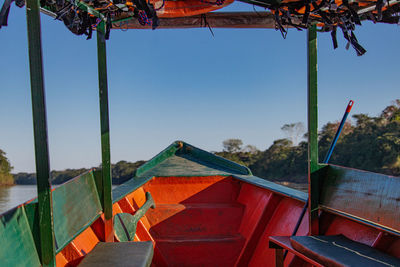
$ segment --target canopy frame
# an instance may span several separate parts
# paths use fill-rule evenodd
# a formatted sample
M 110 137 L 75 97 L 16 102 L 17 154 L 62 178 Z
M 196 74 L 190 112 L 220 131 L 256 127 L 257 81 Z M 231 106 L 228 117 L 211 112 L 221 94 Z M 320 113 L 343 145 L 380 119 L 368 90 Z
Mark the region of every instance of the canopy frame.
M 35 152 L 39 218 L 39 243 L 40 259 L 43 266 L 56 266 L 55 254 L 57 246 L 55 242 L 52 203 L 52 194 L 50 168 L 47 126 L 47 118 L 43 69 L 40 12 L 40 5 L 39 0 L 26 0 L 26 6 L 27 26 L 29 55 L 33 121 Z M 112 213 L 112 185 L 110 151 L 109 124 L 108 95 L 105 29 L 105 22 L 101 21 L 97 29 L 98 70 L 99 86 L 100 117 L 101 139 L 102 166 L 101 175 L 101 200 L 104 213 L 104 242 L 113 242 L 114 236 Z
M 38 197 L 40 234 L 40 255 L 43 266 L 55 266 L 55 258 L 56 244 L 54 236 L 52 209 L 52 200 L 47 130 L 47 119 L 45 103 L 45 91 L 43 75 L 43 68 L 40 15 L 40 5 L 39 0 L 27 0 L 27 27 L 29 46 L 29 54 L 33 120 Z M 318 215 L 318 200 L 319 196 L 318 179 L 318 169 L 322 167 L 318 162 L 318 116 L 317 93 L 317 29 L 315 24 L 308 28 L 307 35 L 307 78 L 308 102 L 307 106 L 308 114 L 308 169 L 309 191 L 309 219 L 310 234 L 318 234 L 319 230 Z M 112 183 L 110 153 L 109 105 L 108 100 L 107 68 L 105 35 L 106 29 L 106 22 L 102 19 L 97 28 L 97 47 L 100 117 L 102 166 L 101 177 L 101 200 L 104 213 L 104 241 L 113 242 L 112 199 Z

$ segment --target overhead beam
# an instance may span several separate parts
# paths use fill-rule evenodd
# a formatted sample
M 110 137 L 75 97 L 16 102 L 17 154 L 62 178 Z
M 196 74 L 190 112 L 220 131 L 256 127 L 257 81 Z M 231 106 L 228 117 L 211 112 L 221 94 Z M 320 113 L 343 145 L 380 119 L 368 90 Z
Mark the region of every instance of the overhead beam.
M 159 18 L 159 25 L 156 29 L 174 29 L 197 28 L 204 28 L 209 26 L 212 28 L 252 28 L 275 29 L 275 22 L 274 15 L 269 12 L 211 12 L 206 14 L 186 17 L 170 18 Z M 151 26 L 142 26 L 136 18 L 131 17 L 129 18 L 122 18 L 113 22 L 113 29 L 151 29 Z

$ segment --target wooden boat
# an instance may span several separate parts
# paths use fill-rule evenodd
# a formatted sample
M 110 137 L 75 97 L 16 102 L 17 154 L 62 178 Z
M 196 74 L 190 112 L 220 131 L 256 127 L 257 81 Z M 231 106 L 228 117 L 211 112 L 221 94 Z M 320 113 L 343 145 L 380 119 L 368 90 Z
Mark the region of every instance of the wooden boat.
M 252 175 L 249 169 L 194 147 L 178 140 L 137 170 L 135 177 L 112 191 L 115 241 L 151 241 L 154 246 L 153 266 L 273 266 L 275 261 L 275 251 L 267 245 L 270 236 L 290 236 L 298 220 L 307 197 L 306 193 L 261 179 Z M 351 239 L 381 250 L 396 257 L 400 257 L 400 250 L 398 200 L 391 201 L 391 197 L 398 196 L 400 180 L 396 178 L 328 165 L 325 179 L 329 178 L 322 192 L 319 217 L 320 233 L 324 235 L 342 234 Z M 101 180 L 98 171 L 92 170 L 52 190 L 57 266 L 76 266 L 99 242 L 104 241 L 104 219 L 101 202 Z M 38 240 L 38 203 L 35 199 L 6 213 L 1 218 L 1 260 L 11 266 L 40 266 L 40 259 L 37 248 Z M 291 266 L 300 266 L 304 263 L 302 258 L 290 253 L 284 262 Z M 309 228 L 309 216 L 304 216 L 297 235 L 307 235 Z M 132 221 L 132 214 L 146 213 L 140 220 Z M 132 227 L 136 222 L 138 227 Z
M 311 25 L 302 25 L 308 28 L 308 137 L 309 151 L 308 162 L 309 194 L 255 177 L 249 169 L 180 141 L 175 142 L 138 169 L 131 179 L 111 191 L 111 185 L 106 58 L 105 40 L 110 26 L 130 17 L 126 13 L 112 19 L 104 12 L 114 4 L 99 10 L 85 2 L 77 1 L 74 7 L 84 11 L 78 14 L 98 18 L 97 29 L 102 156 L 102 168 L 85 173 L 54 189 L 51 188 L 44 95 L 41 41 L 40 36 L 39 1 L 27 0 L 27 12 L 36 162 L 38 182 L 38 198 L 16 207 L 0 216 L 0 266 L 247 266 L 400 266 L 400 178 L 392 177 L 318 162 L 317 111 L 316 24 L 321 24 L 321 10 L 316 8 L 310 16 Z M 279 19 L 272 24 L 270 19 L 277 16 L 276 12 L 254 16 L 247 14 L 211 14 L 211 18 L 221 27 L 274 28 Z M 198 17 L 190 17 L 183 20 L 160 20 L 160 27 L 190 27 Z M 398 1 L 390 1 L 391 10 L 382 7 L 367 12 L 380 13 L 388 20 L 399 7 Z M 53 16 L 57 6 L 42 6 L 42 12 Z M 278 13 L 296 1 L 283 1 Z M 361 51 L 354 39 L 348 39 L 357 51 Z M 347 12 L 338 11 L 337 15 L 353 13 L 354 9 L 347 8 Z M 139 27 L 130 19 L 128 28 Z M 81 33 L 75 26 L 70 31 Z M 369 7 L 361 6 L 359 12 Z

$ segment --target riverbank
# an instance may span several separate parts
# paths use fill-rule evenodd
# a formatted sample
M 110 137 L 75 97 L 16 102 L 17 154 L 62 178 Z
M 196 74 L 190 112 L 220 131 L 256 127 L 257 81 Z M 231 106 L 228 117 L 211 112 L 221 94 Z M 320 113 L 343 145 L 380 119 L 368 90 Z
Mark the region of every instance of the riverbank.
M 142 161 L 130 162 L 124 161 L 120 161 L 115 164 L 112 164 L 112 184 L 117 185 L 121 184 L 133 177 L 136 170 L 139 166 L 143 165 L 146 161 Z M 90 170 L 96 168 L 81 168 L 79 169 L 68 169 L 60 171 L 53 170 L 50 175 L 51 177 L 51 183 L 54 185 L 62 184 L 73 178 L 74 178 Z M 32 173 L 20 172 L 21 173 L 12 174 L 14 179 L 14 183 L 18 185 L 36 185 L 36 174 Z

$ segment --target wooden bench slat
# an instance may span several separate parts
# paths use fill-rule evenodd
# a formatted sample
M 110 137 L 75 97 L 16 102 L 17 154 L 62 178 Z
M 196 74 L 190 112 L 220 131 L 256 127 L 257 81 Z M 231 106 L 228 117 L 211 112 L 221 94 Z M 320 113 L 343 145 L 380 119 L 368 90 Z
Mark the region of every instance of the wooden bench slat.
M 326 266 L 374 266 L 391 267 L 400 266 L 400 259 L 381 252 L 376 249 L 361 243 L 349 239 L 342 235 L 337 235 L 333 236 L 294 236 L 289 239 L 293 248 L 300 253 Z
M 153 244 L 150 240 L 146 242 L 102 242 L 98 243 L 94 249 L 83 259 L 79 266 L 82 267 L 96 267 L 100 266 L 105 267 L 146 267 L 150 266 L 152 261 L 153 255 Z
M 317 267 L 324 267 L 324 265 L 322 265 L 310 258 L 302 254 L 294 249 L 291 244 L 289 236 L 270 236 L 269 239 L 269 248 L 281 249 L 285 249 L 299 257 L 307 262 L 308 262 Z

